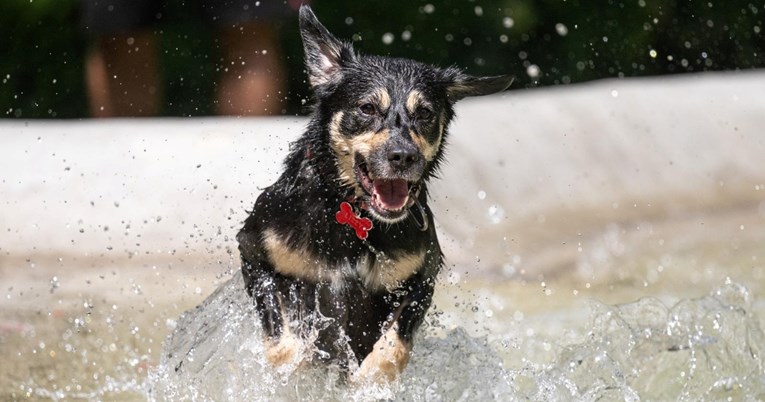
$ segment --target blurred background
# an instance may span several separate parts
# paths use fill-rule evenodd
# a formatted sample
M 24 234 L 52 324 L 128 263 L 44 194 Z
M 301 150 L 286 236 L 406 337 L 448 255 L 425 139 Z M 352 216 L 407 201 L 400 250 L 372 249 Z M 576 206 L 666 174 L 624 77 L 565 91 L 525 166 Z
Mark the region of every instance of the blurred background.
M 281 2 L 281 12 L 253 12 L 250 22 L 264 26 L 250 33 L 235 22 L 212 18 L 192 2 L 170 0 L 148 12 L 151 18 L 138 28 L 121 28 L 89 13 L 98 7 L 99 1 L 65 0 L 3 0 L 0 9 L 0 118 L 75 118 L 116 115 L 202 116 L 217 114 L 305 114 L 304 104 L 309 96 L 302 64 L 302 51 L 297 25 L 297 1 Z M 516 74 L 515 89 L 578 83 L 608 77 L 630 77 L 718 70 L 749 70 L 765 65 L 765 41 L 763 37 L 765 4 L 758 2 L 726 2 L 691 0 L 609 0 L 604 2 L 508 0 L 460 0 L 399 2 L 387 1 L 315 0 L 311 4 L 318 16 L 339 37 L 352 40 L 360 52 L 413 58 L 440 66 L 457 65 L 474 74 Z M 102 63 L 111 67 L 108 52 L 134 52 L 151 60 L 138 60 L 155 75 L 136 77 L 143 82 L 151 81 L 149 106 L 110 111 L 94 104 L 98 87 L 98 63 L 102 62 L 101 77 L 110 75 Z M 278 83 L 264 84 L 271 103 L 261 111 L 231 105 L 227 108 L 216 94 L 227 90 L 225 74 L 234 74 L 232 81 L 245 80 L 235 68 L 248 56 L 230 53 L 232 28 L 237 28 L 252 52 L 268 60 L 268 77 Z M 275 8 L 271 3 L 255 2 L 254 8 Z M 132 70 L 120 77 L 146 74 Z M 130 87 L 132 83 L 120 80 L 122 85 Z M 115 63 L 125 63 L 113 55 Z

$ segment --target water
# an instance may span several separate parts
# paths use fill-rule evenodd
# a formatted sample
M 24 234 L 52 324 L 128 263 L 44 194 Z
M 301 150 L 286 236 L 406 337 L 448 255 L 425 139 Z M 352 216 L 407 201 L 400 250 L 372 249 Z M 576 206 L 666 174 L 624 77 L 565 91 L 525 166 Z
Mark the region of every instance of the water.
M 353 388 L 346 385 L 337 369 L 305 365 L 274 372 L 263 360 L 261 334 L 251 302 L 243 291 L 241 277 L 234 273 L 197 308 L 190 309 L 176 320 L 131 321 L 132 314 L 91 299 L 79 306 L 80 313 L 64 319 L 47 317 L 33 321 L 62 320 L 66 324 L 2 329 L 2 346 L 14 346 L 14 355 L 6 355 L 4 370 L 11 365 L 23 370 L 4 378 L 3 399 L 16 400 L 264 400 L 399 400 L 403 401 L 546 400 L 718 400 L 753 401 L 765 398 L 765 338 L 756 299 L 744 286 L 728 281 L 701 298 L 685 298 L 669 303 L 650 296 L 630 303 L 614 305 L 588 300 L 589 308 L 549 313 L 504 311 L 503 304 L 514 299 L 507 296 L 507 283 L 494 288 L 475 281 L 456 280 L 457 285 L 440 284 L 435 306 L 417 339 L 410 364 L 397 382 L 384 388 Z M 171 335 L 160 348 L 159 342 L 168 331 Z
M 151 375 L 151 398 L 158 400 L 173 400 L 186 398 L 192 400 L 224 400 L 244 396 L 249 400 L 263 401 L 282 400 L 354 400 L 415 398 L 413 400 L 477 400 L 496 399 L 512 391 L 501 358 L 484 339 L 470 337 L 463 328 L 452 329 L 441 336 L 423 336 L 417 341 L 413 359 L 402 375 L 403 380 L 394 385 L 362 388 L 348 387 L 338 369 L 312 366 L 290 366 L 280 371 L 273 370 L 264 359 L 262 337 L 251 301 L 242 291 L 243 282 L 238 274 L 212 295 L 199 307 L 184 314 L 164 350 L 161 363 Z M 433 332 L 433 326 L 432 317 L 424 332 Z M 306 350 L 303 357 L 310 359 L 310 350 Z M 487 380 L 492 386 L 485 387 Z
M 319 367 L 288 367 L 279 372 L 271 369 L 263 357 L 263 343 L 252 303 L 242 291 L 243 282 L 237 274 L 198 307 L 185 313 L 163 350 L 160 364 L 149 377 L 151 400 L 227 400 L 243 398 L 256 401 L 289 400 L 370 400 L 380 398 L 399 401 L 558 400 L 759 400 L 765 397 L 765 336 L 757 316 L 752 313 L 752 297 L 745 287 L 729 281 L 700 299 L 684 299 L 669 307 L 656 298 L 645 298 L 632 303 L 614 306 L 593 302 L 591 322 L 578 342 L 557 345 L 559 352 L 550 363 L 528 363 L 516 368 L 508 367 L 504 350 L 510 347 L 526 350 L 527 345 L 502 343 L 501 335 L 473 337 L 462 327 L 449 328 L 431 316 L 415 345 L 411 361 L 396 384 L 372 388 L 353 388 L 344 383 L 338 369 Z
M 686 401 L 709 400 L 761 400 L 765 395 L 764 359 L 765 339 L 760 322 L 751 312 L 751 296 L 744 286 L 728 282 L 704 298 L 682 300 L 669 308 L 656 298 L 645 298 L 633 303 L 616 306 L 598 304 L 594 305 L 593 320 L 584 342 L 565 347 L 549 373 L 555 382 L 567 387 L 572 396 L 586 400 L 681 400 Z

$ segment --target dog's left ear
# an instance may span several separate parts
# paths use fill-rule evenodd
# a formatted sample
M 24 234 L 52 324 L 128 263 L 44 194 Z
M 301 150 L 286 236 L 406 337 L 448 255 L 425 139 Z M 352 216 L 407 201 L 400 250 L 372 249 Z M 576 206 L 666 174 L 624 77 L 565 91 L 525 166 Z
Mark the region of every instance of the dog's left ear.
M 304 5 L 300 7 L 299 17 L 300 31 L 303 41 L 305 56 L 305 61 L 311 85 L 315 87 L 339 80 L 342 75 L 342 68 L 355 59 L 352 45 L 341 41 L 334 37 L 319 21 L 309 6 Z
M 512 84 L 514 77 L 509 75 L 476 77 L 465 74 L 454 68 L 450 68 L 442 71 L 443 79 L 447 86 L 447 94 L 450 102 L 454 103 L 461 99 L 470 96 L 482 96 L 502 91 L 508 88 Z

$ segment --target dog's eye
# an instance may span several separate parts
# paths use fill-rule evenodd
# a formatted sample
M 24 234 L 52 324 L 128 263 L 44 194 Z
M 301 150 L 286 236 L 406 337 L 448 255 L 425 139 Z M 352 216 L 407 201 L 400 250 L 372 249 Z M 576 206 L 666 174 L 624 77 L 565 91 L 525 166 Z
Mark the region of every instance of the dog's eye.
M 368 116 L 372 116 L 376 114 L 376 109 L 374 105 L 370 103 L 365 103 L 360 106 L 359 109 L 363 114 Z
M 426 121 L 431 119 L 433 115 L 433 112 L 429 109 L 423 107 L 419 107 L 416 112 L 417 116 L 418 119 Z

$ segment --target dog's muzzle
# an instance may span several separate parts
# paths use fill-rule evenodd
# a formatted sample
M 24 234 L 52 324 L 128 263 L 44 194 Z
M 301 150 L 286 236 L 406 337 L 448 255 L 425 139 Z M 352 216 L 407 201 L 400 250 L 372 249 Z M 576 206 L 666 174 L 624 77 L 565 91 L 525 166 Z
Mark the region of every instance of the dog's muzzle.
M 355 172 L 357 179 L 365 194 L 360 197 L 362 208 L 368 211 L 374 218 L 387 223 L 393 223 L 398 222 L 406 218 L 410 208 L 416 204 L 420 187 L 419 182 L 413 182 L 401 177 L 387 178 L 376 178 L 370 173 L 367 163 L 363 162 L 356 165 Z

